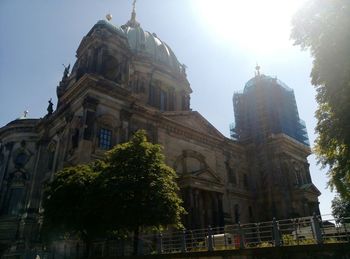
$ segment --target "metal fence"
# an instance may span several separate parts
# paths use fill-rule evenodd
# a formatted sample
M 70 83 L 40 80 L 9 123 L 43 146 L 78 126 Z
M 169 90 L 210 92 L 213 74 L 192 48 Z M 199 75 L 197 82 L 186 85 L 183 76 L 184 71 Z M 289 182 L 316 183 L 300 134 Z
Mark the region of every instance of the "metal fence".
M 222 227 L 179 231 L 159 234 L 144 235 L 140 238 L 139 247 L 139 254 L 159 254 L 178 253 L 203 251 L 227 250 L 234 249 L 257 248 L 267 247 L 305 245 L 310 244 L 339 243 L 350 242 L 350 217 L 337 219 L 326 215 L 322 217 L 314 215 L 314 216 L 299 218 L 279 220 L 275 220 L 265 222 L 229 225 Z
M 222 227 L 177 231 L 171 231 L 160 233 L 145 234 L 141 235 L 138 244 L 137 251 L 139 255 L 183 253 L 187 253 L 205 251 L 211 251 L 256 248 L 287 246 L 296 246 L 312 244 L 337 243 L 350 243 L 350 218 L 334 218 L 328 215 L 320 216 L 315 215 L 308 217 L 279 220 L 275 220 L 264 222 L 243 224 L 227 225 Z M 92 250 L 93 256 L 97 257 L 102 256 L 116 256 L 131 255 L 133 252 L 133 239 L 125 239 L 123 240 L 103 240 L 95 243 Z M 60 243 L 62 248 L 56 247 L 54 253 L 56 258 L 78 258 L 82 256 L 83 246 L 78 247 L 76 241 L 69 245 Z

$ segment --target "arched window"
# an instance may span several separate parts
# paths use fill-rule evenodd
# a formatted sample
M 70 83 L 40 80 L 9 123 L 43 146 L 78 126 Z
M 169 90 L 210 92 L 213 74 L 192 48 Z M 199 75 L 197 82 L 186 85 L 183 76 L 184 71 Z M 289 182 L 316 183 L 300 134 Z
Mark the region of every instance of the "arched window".
M 208 169 L 209 168 L 207 164 L 206 163 L 205 158 L 201 153 L 191 150 L 184 150 L 182 155 L 177 158 L 174 165 L 175 170 L 179 173 L 188 174 L 196 173 L 202 170 Z

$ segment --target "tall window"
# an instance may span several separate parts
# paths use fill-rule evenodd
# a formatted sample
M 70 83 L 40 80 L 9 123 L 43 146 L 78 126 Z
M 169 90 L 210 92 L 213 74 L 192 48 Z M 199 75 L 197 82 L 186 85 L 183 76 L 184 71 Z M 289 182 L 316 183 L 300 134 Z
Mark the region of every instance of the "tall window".
M 243 177 L 243 183 L 245 188 L 248 188 L 248 178 L 247 174 L 244 174 Z
M 160 110 L 163 111 L 167 110 L 167 92 L 166 92 L 162 90 L 160 90 Z
M 169 110 L 174 110 L 175 108 L 175 96 L 174 89 L 170 89 L 169 96 Z
M 154 87 L 151 83 L 149 86 L 149 103 L 150 105 L 154 105 Z
M 11 188 L 9 189 L 10 193 L 8 202 L 7 213 L 9 215 L 18 215 L 21 211 L 23 207 L 23 198 L 24 188 L 22 187 L 18 187 L 16 186 L 15 188 Z
M 237 184 L 236 175 L 235 171 L 233 170 L 235 169 L 229 168 L 228 174 L 229 182 L 234 184 L 235 185 Z
M 102 149 L 107 150 L 111 148 L 112 144 L 111 137 L 112 139 L 112 131 L 107 129 L 101 128 L 99 134 L 99 148 Z
M 234 219 L 236 224 L 238 224 L 240 221 L 240 216 L 239 205 L 237 204 L 235 204 L 234 209 L 234 215 L 235 219 Z
M 186 110 L 186 99 L 185 95 L 182 95 L 181 103 L 182 107 L 182 110 Z
M 250 205 L 248 208 L 249 218 L 252 219 L 253 215 L 252 207 Z

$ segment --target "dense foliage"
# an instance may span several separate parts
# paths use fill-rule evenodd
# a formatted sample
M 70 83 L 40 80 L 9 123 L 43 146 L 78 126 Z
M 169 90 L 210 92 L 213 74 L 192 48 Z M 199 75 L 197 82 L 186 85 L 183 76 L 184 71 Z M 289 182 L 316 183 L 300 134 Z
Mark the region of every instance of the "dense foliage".
M 115 223 L 116 227 L 123 226 L 133 229 L 140 227 L 154 226 L 158 227 L 173 224 L 179 225 L 184 210 L 181 206 L 181 199 L 176 195 L 179 190 L 175 180 L 176 174 L 174 170 L 165 164 L 160 145 L 153 144 L 147 141 L 144 131 L 140 131 L 135 133 L 131 141 L 118 145 L 108 152 L 105 160 L 106 166 L 101 176 L 104 201 L 110 204 L 108 210 L 113 213 L 104 213 L 107 215 L 118 215 L 118 222 L 113 222 L 115 221 L 112 216 L 110 220 L 111 224 Z
M 107 152 L 105 158 L 92 164 L 67 168 L 56 174 L 55 178 L 45 191 L 44 210 L 44 226 L 51 233 L 77 233 L 82 236 L 84 240 L 91 240 L 96 237 L 115 231 L 122 231 L 133 232 L 137 248 L 137 239 L 139 231 L 148 227 L 158 227 L 170 225 L 181 226 L 181 216 L 185 211 L 181 205 L 182 201 L 177 194 L 179 189 L 175 181 L 175 171 L 166 165 L 161 150 L 161 146 L 147 142 L 145 131 L 137 131 L 130 141 L 119 145 Z
M 75 167 L 66 168 L 56 174 L 54 180 L 47 187 L 45 191 L 43 203 L 44 212 L 43 233 L 47 240 L 59 239 L 63 235 L 81 238 L 87 244 L 87 250 L 89 250 L 92 239 L 103 233 L 103 229 L 100 224 L 99 206 L 96 194 L 98 191 L 98 186 L 96 186 L 96 182 L 99 175 L 98 167 L 93 164 L 91 165 L 79 165 Z
M 334 216 L 334 217 L 339 219 L 343 218 L 347 218 L 345 221 L 345 222 L 350 223 L 350 202 L 349 200 L 345 200 L 340 197 L 335 197 L 332 201 L 332 213 Z
M 300 45 L 304 49 L 309 49 L 314 60 L 311 75 L 313 85 L 315 85 L 317 92 L 316 98 L 319 106 L 316 115 L 318 122 L 316 128 L 317 137 L 315 150 L 320 163 L 325 167 L 329 168 L 329 183 L 331 187 L 336 189 L 344 199 L 350 200 L 350 57 L 350 0 L 311 0 L 294 16 L 292 36 L 296 45 Z

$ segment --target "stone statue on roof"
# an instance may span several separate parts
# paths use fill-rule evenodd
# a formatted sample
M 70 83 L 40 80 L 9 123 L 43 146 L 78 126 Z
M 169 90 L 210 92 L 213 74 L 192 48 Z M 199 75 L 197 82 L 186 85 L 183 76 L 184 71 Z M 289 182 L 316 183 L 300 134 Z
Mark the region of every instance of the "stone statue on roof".
M 65 67 L 63 74 L 62 81 L 66 79 L 68 76 L 70 69 L 70 64 L 66 67 L 63 63 L 64 69 Z
M 47 108 L 48 115 L 51 115 L 53 112 L 53 107 L 52 98 L 50 98 L 50 100 L 48 102 L 49 104 Z

